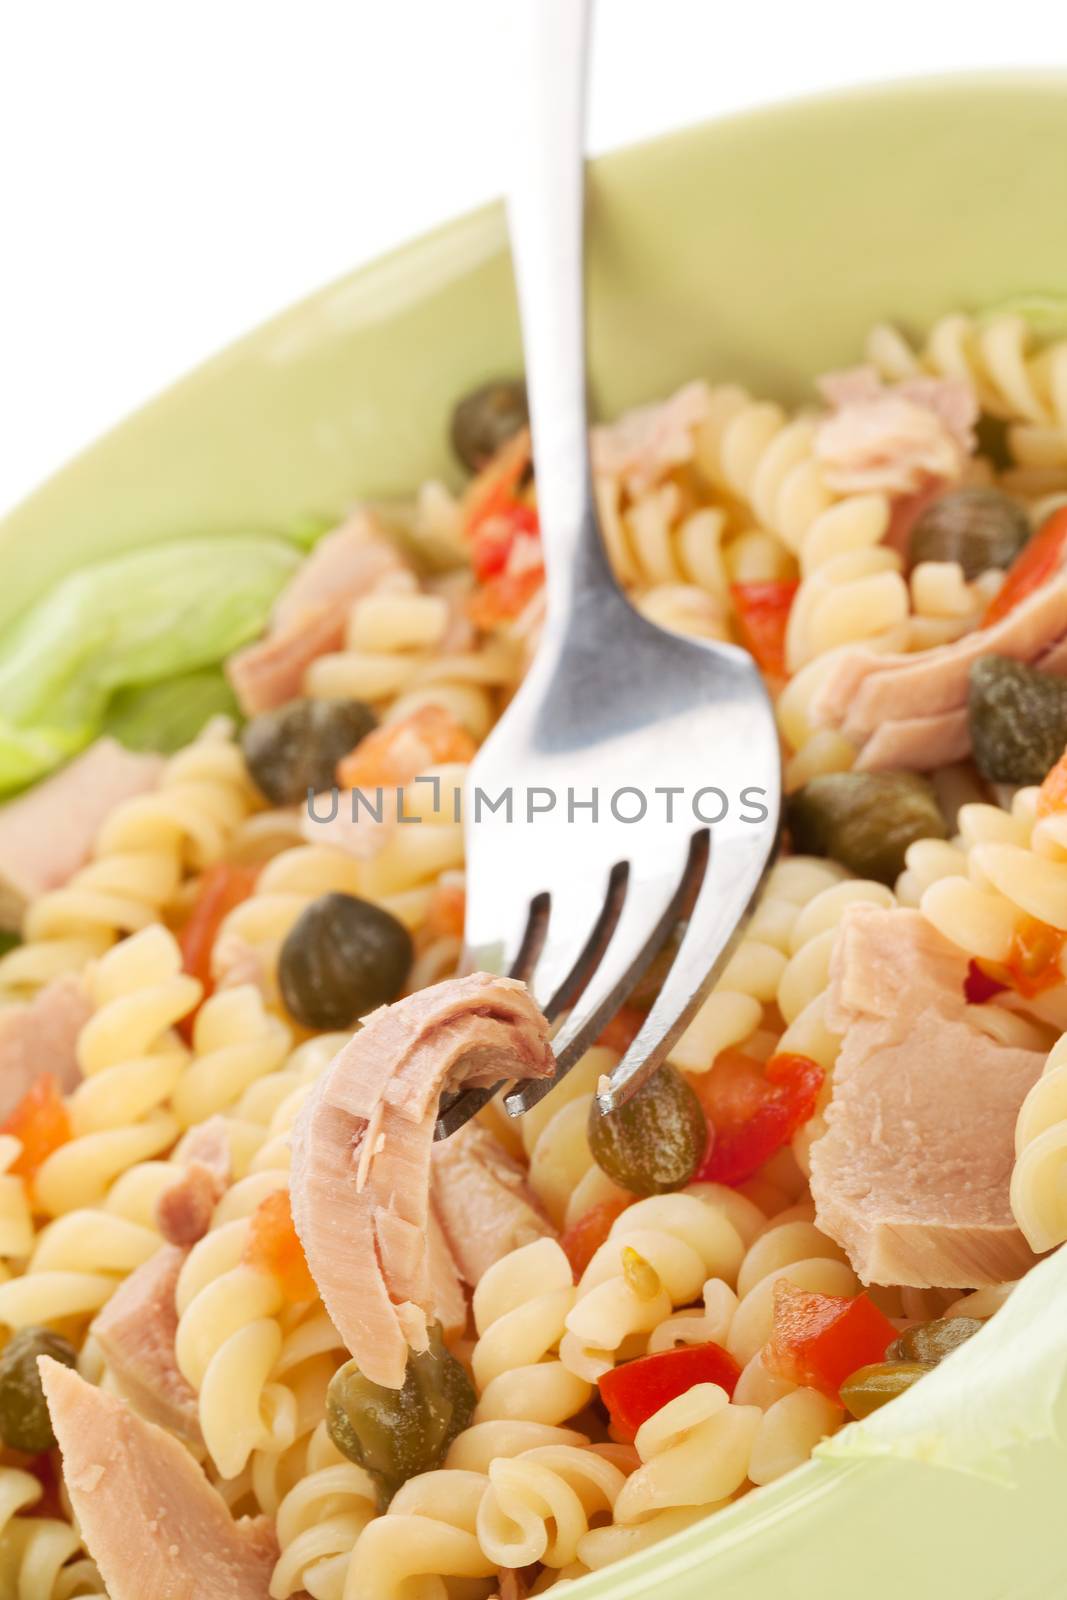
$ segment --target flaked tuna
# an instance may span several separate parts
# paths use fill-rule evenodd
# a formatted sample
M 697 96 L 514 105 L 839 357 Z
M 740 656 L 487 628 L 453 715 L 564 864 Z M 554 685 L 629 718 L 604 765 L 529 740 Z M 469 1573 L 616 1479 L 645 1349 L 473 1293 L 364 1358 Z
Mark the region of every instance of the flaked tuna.
M 835 941 L 826 1011 L 827 1026 L 843 1036 L 824 1133 L 811 1148 L 811 1187 L 818 1226 L 843 1247 L 864 1283 L 967 1288 L 1013 1280 L 1029 1269 L 1035 1259 L 1012 1216 L 1009 1194 L 1017 1111 L 1044 1064 L 1041 1052 L 1002 1045 L 975 1026 L 963 994 L 966 959 L 916 911 L 856 904 L 847 909 Z
M 334 1324 L 363 1371 L 371 1379 L 394 1389 L 402 1386 L 409 1348 L 427 1348 L 427 1323 L 436 1317 L 427 1244 L 433 1134 L 438 1105 L 443 1092 L 519 1077 L 549 1075 L 554 1069 L 546 1022 L 521 983 L 480 973 L 432 986 L 371 1015 L 322 1076 L 294 1128 L 290 1193 L 294 1219 L 310 1268 Z
M 157 1203 L 156 1218 L 162 1236 L 173 1245 L 189 1246 L 198 1241 L 208 1230 L 215 1207 L 232 1180 L 231 1150 L 224 1117 L 214 1116 L 189 1131 L 175 1152 L 177 1175 L 173 1184 L 163 1191 Z
M 93 1322 L 91 1330 L 105 1358 L 118 1391 L 134 1405 L 140 1415 L 197 1447 L 202 1443 L 196 1394 L 178 1368 L 175 1352 L 175 1339 L 178 1321 L 175 1299 L 176 1283 L 187 1252 L 166 1244 L 125 1280 Z
M 0 808 L 0 927 L 17 928 L 26 905 L 41 894 L 63 886 L 88 859 L 98 831 L 111 811 L 125 799 L 148 792 L 158 784 L 164 761 L 158 756 L 129 752 L 113 738 L 101 738 L 60 771 Z
M 698 381 L 686 385 L 665 401 L 635 408 L 623 414 L 616 422 L 592 429 L 591 452 L 594 469 L 600 475 L 620 478 L 628 491 L 635 498 L 646 492 L 680 465 L 692 460 L 695 450 L 695 430 L 708 418 L 710 397 L 706 383 Z
M 826 485 L 839 493 L 883 492 L 898 495 L 915 495 L 932 483 L 942 484 L 958 476 L 974 444 L 974 426 L 979 412 L 973 388 L 963 380 L 919 377 L 886 387 L 873 367 L 862 367 L 822 377 L 817 385 L 833 410 L 816 431 L 814 450 Z
M 144 1420 L 123 1401 L 85 1382 L 77 1373 L 44 1356 L 39 1366 L 50 1415 L 63 1459 L 64 1477 L 77 1523 L 106 1584 L 110 1600 L 267 1600 L 272 1570 L 278 1555 L 277 1538 L 268 1518 L 236 1519 L 184 1445 L 153 1423 Z
M 538 1205 L 520 1164 L 511 1158 L 488 1129 L 471 1122 L 448 1139 L 433 1146 L 433 1194 L 436 1209 L 464 1282 L 474 1287 L 484 1272 L 510 1251 L 543 1236 L 555 1236 L 555 1230 Z
M 76 1055 L 77 1035 L 92 1013 L 92 1005 L 79 978 L 69 973 L 53 980 L 32 1001 L 0 1008 L 0 1121 L 6 1119 L 38 1078 L 46 1074 L 53 1076 L 64 1093 L 70 1093 L 82 1079 Z

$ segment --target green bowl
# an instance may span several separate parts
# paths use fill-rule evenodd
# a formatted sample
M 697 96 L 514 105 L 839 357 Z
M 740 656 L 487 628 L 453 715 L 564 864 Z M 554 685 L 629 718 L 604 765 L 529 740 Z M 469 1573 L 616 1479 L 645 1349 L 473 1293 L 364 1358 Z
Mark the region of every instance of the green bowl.
M 661 394 L 694 375 L 737 380 L 788 402 L 800 398 L 814 372 L 857 360 L 868 326 L 887 317 L 919 330 L 950 308 L 978 308 L 1020 292 L 1057 293 L 1067 287 L 1067 74 L 969 78 L 863 90 L 708 124 L 596 162 L 591 195 L 591 339 L 596 398 L 603 413 Z M 429 476 L 452 477 L 445 430 L 453 397 L 480 379 L 520 368 L 520 345 L 501 208 L 471 215 L 320 292 L 196 371 L 55 476 L 0 524 L 0 624 L 76 564 L 175 535 L 289 528 L 298 517 L 337 512 L 355 497 L 405 493 Z M 837 1440 L 810 1465 L 671 1540 L 581 1584 L 583 1597 L 640 1596 L 654 1584 L 676 1599 L 781 1600 L 783 1596 L 883 1600 L 955 1590 L 975 1600 L 1060 1594 L 1067 1574 L 1067 1545 L 1059 1521 L 1067 1480 L 1060 1401 L 1067 1356 L 1067 1261 L 1062 1252 L 1034 1272 L 995 1322 L 912 1393 Z

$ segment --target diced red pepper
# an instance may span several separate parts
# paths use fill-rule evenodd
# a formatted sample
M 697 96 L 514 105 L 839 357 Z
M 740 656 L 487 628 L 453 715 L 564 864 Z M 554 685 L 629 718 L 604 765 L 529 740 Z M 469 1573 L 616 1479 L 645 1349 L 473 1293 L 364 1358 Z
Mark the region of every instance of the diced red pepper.
M 519 503 L 519 490 L 531 463 L 531 442 L 529 429 L 523 429 L 502 447 L 471 483 L 464 498 L 463 515 L 463 531 L 470 540 L 477 533 L 482 524 Z
M 614 1368 L 599 1379 L 600 1395 L 608 1409 L 614 1436 L 621 1441 L 631 1442 L 639 1427 L 666 1404 L 699 1383 L 712 1383 L 722 1387 L 731 1397 L 740 1375 L 740 1367 L 731 1355 L 718 1344 L 710 1341 L 699 1345 L 683 1346 L 630 1361 Z
M 1038 817 L 1045 817 L 1067 811 L 1067 752 L 1065 752 L 1047 774 L 1039 790 L 1036 809 Z
M 606 1240 L 615 1221 L 636 1197 L 620 1196 L 595 1204 L 566 1229 L 561 1236 L 561 1245 L 570 1262 L 576 1283 L 584 1272 L 595 1253 Z
M 1012 987 L 1023 997 L 1032 998 L 1064 981 L 1061 958 L 1067 934 L 1032 917 L 1024 917 L 1016 927 L 1005 969 Z
M 771 1057 L 760 1074 L 754 1062 L 746 1068 L 747 1059 L 731 1053 L 730 1074 L 721 1076 L 718 1085 L 702 1086 L 699 1076 L 691 1079 L 715 1131 L 714 1143 L 696 1175 L 696 1181 L 712 1181 L 736 1187 L 751 1178 L 813 1116 L 824 1077 L 823 1069 L 808 1057 L 787 1053 Z M 719 1072 L 722 1057 L 711 1070 L 710 1078 Z
M 477 628 L 487 632 L 517 618 L 545 581 L 543 567 L 533 566 L 516 573 L 502 572 L 487 581 L 469 597 L 466 607 L 468 617 Z
M 999 993 L 1005 992 L 1008 986 L 990 973 L 973 958 L 968 963 L 967 971 L 963 985 L 964 997 L 968 1004 L 979 1005 L 987 1002 Z
M 289 1192 L 285 1188 L 270 1192 L 260 1203 L 253 1214 L 242 1257 L 246 1264 L 258 1267 L 275 1275 L 286 1301 L 297 1302 L 312 1300 L 317 1296 L 317 1287 L 311 1275 L 292 1217 Z
M 8 1170 L 28 1182 L 32 1180 L 51 1154 L 71 1139 L 72 1131 L 70 1120 L 57 1080 L 52 1074 L 44 1073 L 35 1081 L 0 1127 L 0 1134 L 12 1135 L 20 1141 L 22 1149 Z
M 790 1381 L 814 1388 L 837 1401 L 840 1387 L 851 1374 L 863 1366 L 882 1362 L 889 1344 L 897 1337 L 897 1329 L 865 1293 L 852 1298 L 807 1292 L 782 1277 L 775 1285 L 772 1335 L 762 1354 L 765 1365 Z
M 647 1014 L 633 1005 L 623 1005 L 605 1026 L 597 1040 L 597 1045 L 624 1054 L 636 1037 L 646 1019 Z
M 184 971 L 198 979 L 203 989 L 200 1004 L 212 994 L 214 987 L 211 972 L 212 953 L 219 928 L 229 912 L 252 895 L 258 874 L 258 868 L 232 863 L 219 863 L 205 871 L 190 915 L 178 934 Z M 178 1023 L 178 1031 L 187 1042 L 191 1041 L 198 1006 Z
M 786 676 L 785 646 L 787 626 L 792 605 L 799 586 L 797 581 L 768 580 L 757 582 L 731 584 L 730 591 L 737 612 L 742 641 L 764 673 L 771 677 L 781 678 Z
M 471 540 L 471 561 L 476 578 L 482 583 L 504 571 L 519 534 L 536 536 L 540 533 L 537 509 L 521 501 L 513 501 L 505 506 L 497 509 L 492 516 L 480 523 Z
M 1050 515 L 1037 531 L 1027 542 L 1009 568 L 1003 585 L 988 607 L 981 623 L 984 627 L 998 621 L 1048 580 L 1062 563 L 1067 536 L 1067 506 Z
M 370 791 L 380 787 L 404 786 L 436 764 L 470 762 L 477 750 L 476 742 L 463 724 L 444 706 L 428 704 L 393 722 L 387 722 L 366 735 L 355 748 L 337 764 L 337 779 L 340 787 Z

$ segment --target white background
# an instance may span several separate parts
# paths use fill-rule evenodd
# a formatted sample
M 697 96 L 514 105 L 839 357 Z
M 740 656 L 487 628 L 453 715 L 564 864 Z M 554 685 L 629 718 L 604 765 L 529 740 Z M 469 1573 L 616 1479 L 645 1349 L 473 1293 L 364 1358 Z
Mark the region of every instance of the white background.
M 0 0 L 0 512 L 100 430 L 191 365 L 290 300 L 409 236 L 504 189 L 507 178 L 509 77 L 516 69 L 510 38 L 518 0 Z M 844 84 L 973 67 L 1067 65 L 1067 8 L 1048 0 L 601 0 L 597 22 L 591 143 L 598 150 L 721 112 Z

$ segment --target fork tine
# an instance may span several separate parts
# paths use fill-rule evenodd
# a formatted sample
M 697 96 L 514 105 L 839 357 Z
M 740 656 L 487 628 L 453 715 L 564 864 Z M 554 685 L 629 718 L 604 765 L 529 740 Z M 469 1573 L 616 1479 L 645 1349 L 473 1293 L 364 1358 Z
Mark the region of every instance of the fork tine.
M 597 1106 L 604 1115 L 626 1103 L 656 1070 L 708 994 L 740 936 L 774 854 L 775 834 L 762 831 L 750 839 L 733 839 L 717 853 L 713 836 L 710 857 L 700 891 L 674 962 L 644 1025 L 611 1075 L 608 1087 L 597 1095 Z
M 531 984 L 536 1000 L 551 1021 L 571 1004 L 583 987 L 611 936 L 623 902 L 625 867 L 620 864 L 611 868 L 600 882 L 581 877 L 554 887 L 551 894 L 544 946 L 533 972 Z
M 508 1116 L 519 1116 L 543 1099 L 579 1060 L 663 946 L 677 922 L 694 883 L 699 883 L 707 858 L 706 832 L 693 839 L 687 858 L 674 877 L 659 875 L 653 880 L 630 878 L 623 907 L 606 951 L 553 1042 L 558 1065 L 551 1079 L 527 1079 L 515 1085 L 504 1100 Z

